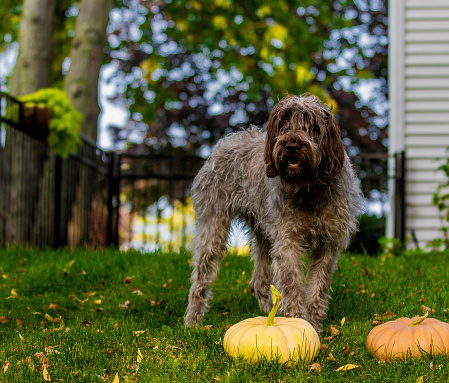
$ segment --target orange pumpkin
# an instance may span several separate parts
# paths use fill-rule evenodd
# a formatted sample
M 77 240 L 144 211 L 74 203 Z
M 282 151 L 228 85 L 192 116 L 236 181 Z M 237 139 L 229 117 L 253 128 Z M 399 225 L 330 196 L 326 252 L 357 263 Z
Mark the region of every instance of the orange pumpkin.
M 424 317 L 402 318 L 382 324 L 372 329 L 367 338 L 367 347 L 376 359 L 384 361 L 401 360 L 414 357 L 419 358 L 424 354 L 449 354 L 449 324 L 432 318 L 427 318 L 428 312 Z
M 308 363 L 318 355 L 320 348 L 320 343 L 318 335 L 312 325 L 303 319 L 295 318 L 275 317 L 278 308 L 282 297 L 280 293 L 271 285 L 274 306 L 268 317 L 257 317 L 244 320 L 234 325 L 228 329 L 224 337 L 223 344 L 225 350 L 231 357 L 236 358 L 243 356 L 245 360 L 255 362 L 261 359 L 265 359 L 269 360 L 278 359 L 282 363 L 290 361 L 304 361 Z

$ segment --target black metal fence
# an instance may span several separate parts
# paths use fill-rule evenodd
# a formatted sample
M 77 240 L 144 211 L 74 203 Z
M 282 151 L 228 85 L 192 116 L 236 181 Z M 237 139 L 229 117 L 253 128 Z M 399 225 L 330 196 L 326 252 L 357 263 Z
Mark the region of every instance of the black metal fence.
M 32 246 L 66 246 L 73 247 L 118 244 L 118 191 L 113 170 L 116 155 L 99 150 L 92 141 L 82 136 L 83 144 L 76 154 L 70 153 L 66 160 L 56 156 L 46 142 L 45 122 L 40 120 L 40 115 L 37 111 L 24 113 L 24 105 L 5 93 L 0 94 L 0 244 L 28 244 Z
M 124 248 L 130 247 L 150 251 L 160 248 L 173 249 L 187 248 L 192 239 L 194 220 L 192 206 L 190 202 L 190 188 L 193 178 L 204 162 L 202 157 L 184 155 L 180 156 L 124 154 L 120 156 L 120 179 L 121 201 L 120 214 L 121 218 L 120 231 L 121 242 Z
M 42 129 L 42 122 L 38 114 L 23 116 L 21 103 L 4 93 L 0 93 L 0 244 L 29 244 L 33 246 L 107 246 L 112 244 L 126 248 L 134 248 L 150 251 L 160 248 L 176 249 L 190 247 L 194 225 L 194 215 L 189 197 L 191 182 L 204 161 L 202 157 L 132 154 L 118 154 L 101 150 L 89 139 L 82 137 L 83 145 L 76 154 L 70 153 L 68 159 L 62 159 L 54 154 L 46 142 L 47 133 Z M 388 156 L 384 154 L 363 154 L 352 159 L 372 214 L 384 214 L 388 205 Z M 396 237 L 403 238 L 404 197 L 404 157 L 396 158 L 397 169 L 393 175 L 398 193 L 394 213 L 396 217 Z

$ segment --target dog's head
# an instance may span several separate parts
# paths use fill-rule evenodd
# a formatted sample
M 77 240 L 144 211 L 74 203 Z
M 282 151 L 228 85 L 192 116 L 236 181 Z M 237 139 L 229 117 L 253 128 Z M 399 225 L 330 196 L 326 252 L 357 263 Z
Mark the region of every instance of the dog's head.
M 340 130 L 329 108 L 322 103 L 319 98 L 312 94 L 306 94 L 299 96 L 288 95 L 271 110 L 267 125 L 267 135 L 265 149 L 266 177 L 274 178 L 279 175 L 282 179 L 293 182 L 304 181 L 310 182 L 328 183 L 341 171 L 345 157 L 344 148 L 340 134 Z

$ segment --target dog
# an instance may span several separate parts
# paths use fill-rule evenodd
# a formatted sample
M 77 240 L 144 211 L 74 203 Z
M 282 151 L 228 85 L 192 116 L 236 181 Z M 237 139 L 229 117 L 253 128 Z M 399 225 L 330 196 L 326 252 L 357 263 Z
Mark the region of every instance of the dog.
M 283 296 L 281 308 L 285 316 L 306 319 L 320 334 L 322 321 L 326 316 L 331 278 L 341 251 L 346 248 L 357 229 L 357 215 L 361 212 L 362 194 L 342 141 L 339 128 L 331 111 L 317 96 L 307 93 L 300 96 L 288 95 L 275 105 L 269 116 L 265 131 L 255 126 L 229 135 L 219 140 L 208 159 L 195 178 L 192 187 L 192 198 L 197 219 L 195 244 L 192 262 L 193 268 L 188 306 L 184 321 L 186 327 L 200 324 L 211 297 L 210 289 L 225 253 L 227 240 L 232 220 L 236 218 L 246 223 L 252 235 L 252 256 L 254 260 L 254 269 L 250 285 L 262 311 L 268 313 L 271 309 L 270 284 L 274 284 Z M 306 256 L 310 257 L 306 279 L 304 261 Z

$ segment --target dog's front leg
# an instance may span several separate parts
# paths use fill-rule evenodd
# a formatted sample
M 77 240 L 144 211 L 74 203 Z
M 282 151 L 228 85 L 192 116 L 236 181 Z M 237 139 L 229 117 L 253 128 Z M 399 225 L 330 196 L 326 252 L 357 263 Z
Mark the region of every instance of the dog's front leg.
M 200 324 L 205 313 L 209 307 L 207 303 L 211 296 L 210 288 L 212 283 L 215 279 L 225 252 L 227 238 L 230 226 L 230 218 L 225 218 L 219 219 L 219 216 L 212 217 L 209 215 L 208 219 L 198 219 L 194 253 L 192 261 L 194 268 L 191 278 L 192 285 L 190 289 L 188 306 L 184 322 L 186 326 L 192 326 Z
M 281 305 L 281 309 L 286 317 L 291 317 L 302 318 L 308 320 L 308 314 L 303 301 L 305 285 L 303 258 L 305 251 L 296 241 L 283 237 L 274 242 L 272 253 L 272 270 L 274 285 L 281 293 L 283 297 Z
M 340 250 L 327 247 L 313 253 L 310 261 L 307 275 L 308 279 L 308 284 L 306 296 L 307 300 L 306 304 L 311 324 L 312 324 L 319 334 L 322 328 L 320 322 L 326 317 L 328 305 L 329 291 L 331 284 L 332 275 L 335 270 Z

